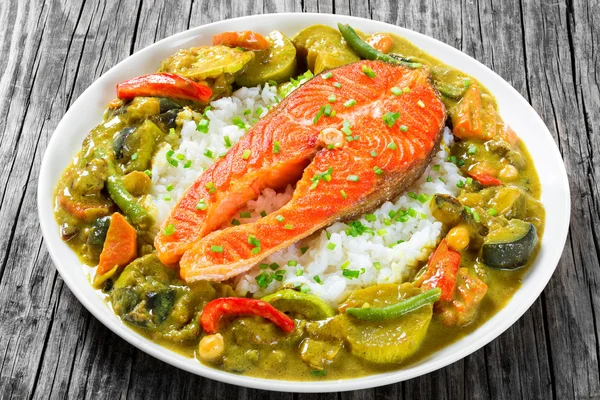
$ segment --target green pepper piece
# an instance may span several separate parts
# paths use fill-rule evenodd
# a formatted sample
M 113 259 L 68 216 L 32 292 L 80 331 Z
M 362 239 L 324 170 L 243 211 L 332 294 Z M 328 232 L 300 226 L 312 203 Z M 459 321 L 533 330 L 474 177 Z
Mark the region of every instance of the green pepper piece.
M 266 296 L 261 299 L 271 304 L 281 311 L 286 312 L 293 312 L 303 315 L 310 320 L 323 320 L 334 316 L 335 312 L 333 308 L 317 296 L 300 292 L 290 289 L 285 289 Z
M 381 321 L 396 318 L 409 313 L 426 305 L 431 304 L 439 300 L 441 295 L 441 289 L 437 288 L 434 288 L 405 300 L 389 306 L 380 308 L 347 308 L 346 313 L 360 320 L 375 321 Z

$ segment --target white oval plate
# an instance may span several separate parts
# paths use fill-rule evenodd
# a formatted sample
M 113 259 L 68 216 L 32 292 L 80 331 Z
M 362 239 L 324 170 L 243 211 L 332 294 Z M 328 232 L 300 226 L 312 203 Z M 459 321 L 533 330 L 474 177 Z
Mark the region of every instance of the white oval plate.
M 441 368 L 466 356 L 484 346 L 511 326 L 534 302 L 549 280 L 559 261 L 567 236 L 570 214 L 570 195 L 566 172 L 560 154 L 550 133 L 537 113 L 520 94 L 498 75 L 471 57 L 437 40 L 412 31 L 389 24 L 353 17 L 322 14 L 293 14 L 289 13 L 251 16 L 222 21 L 188 30 L 160 41 L 132 55 L 111 69 L 91 85 L 73 104 L 58 125 L 49 143 L 42 163 L 38 189 L 38 208 L 43 236 L 51 256 L 61 276 L 80 302 L 108 328 L 139 349 L 171 365 L 208 378 L 247 387 L 288 392 L 324 392 L 357 390 L 389 384 L 413 378 Z M 420 361 L 396 371 L 353 379 L 317 382 L 303 382 L 261 379 L 233 374 L 206 367 L 196 360 L 181 356 L 146 339 L 124 325 L 92 288 L 76 255 L 60 238 L 58 226 L 53 216 L 52 195 L 60 175 L 80 148 L 82 141 L 89 131 L 99 123 L 107 103 L 115 97 L 115 84 L 126 79 L 156 71 L 162 59 L 182 48 L 212 43 L 212 34 L 225 31 L 252 30 L 265 34 L 276 28 L 289 36 L 309 25 L 318 23 L 336 26 L 337 22 L 347 23 L 365 32 L 388 31 L 404 36 L 428 53 L 478 79 L 495 95 L 503 118 L 523 140 L 531 153 L 540 177 L 543 191 L 542 200 L 548 216 L 542 246 L 534 264 L 524 277 L 522 288 L 517 291 L 507 306 L 479 328 L 464 338 Z

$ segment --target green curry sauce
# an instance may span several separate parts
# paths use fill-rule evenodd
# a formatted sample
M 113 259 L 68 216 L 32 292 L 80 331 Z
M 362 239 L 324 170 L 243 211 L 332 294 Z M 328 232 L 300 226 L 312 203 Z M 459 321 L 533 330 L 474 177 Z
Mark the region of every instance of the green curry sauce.
M 336 312 L 336 316 L 320 321 L 310 321 L 295 312 L 296 329 L 288 335 L 271 323 L 259 317 L 234 318 L 224 322 L 221 331 L 225 345 L 222 355 L 208 365 L 230 372 L 266 378 L 301 380 L 345 379 L 394 370 L 418 361 L 473 332 L 504 307 L 521 285 L 521 281 L 539 248 L 544 226 L 544 209 L 539 202 L 541 187 L 532 159 L 521 141 L 510 147 L 500 140 L 468 140 L 456 141 L 450 152 L 465 176 L 471 167 L 484 164 L 504 171 L 509 183 L 484 188 L 472 180 L 465 182 L 457 199 L 461 222 L 444 223 L 444 235 L 454 226 L 461 224 L 469 227 L 485 225 L 495 232 L 498 243 L 479 238 L 494 250 L 513 243 L 534 248 L 526 266 L 513 269 L 492 268 L 483 263 L 479 246 L 461 250 L 461 265 L 487 284 L 488 291 L 468 324 L 448 326 L 430 306 L 381 325 L 390 327 L 390 332 L 408 332 L 416 337 L 425 336 L 415 352 L 400 341 L 378 348 L 377 323 L 356 322 L 342 311 L 348 304 L 360 307 L 366 298 L 372 306 L 385 306 L 421 290 L 410 284 L 385 286 L 373 294 L 367 289 L 355 292 Z M 117 175 L 129 200 L 143 204 L 151 183 L 148 176 L 152 156 L 160 142 L 173 143 L 177 136 L 177 115 L 185 107 L 201 112 L 207 104 L 156 97 L 137 97 L 132 101 L 111 103 L 102 123 L 84 141 L 82 149 L 64 173 L 56 189 L 55 214 L 63 238 L 88 266 L 97 265 L 108 226 L 108 216 L 119 209 L 132 221 L 127 209 L 107 193 L 105 185 L 111 175 Z M 153 235 L 149 230 L 151 222 L 142 218 L 135 225 L 138 236 L 138 258 L 124 269 L 117 269 L 92 279 L 99 293 L 127 325 L 142 335 L 171 350 L 202 362 L 197 345 L 204 335 L 198 321 L 205 304 L 216 298 L 236 295 L 227 283 L 198 282 L 188 285 L 180 279 L 176 269 L 164 267 L 153 253 Z M 243 64 L 253 57 L 238 58 L 242 51 L 227 53 L 229 70 L 221 68 L 220 76 L 202 75 L 202 79 L 217 87 L 218 97 L 230 93 L 235 82 L 261 83 L 264 76 L 283 82 L 306 66 L 322 70 L 357 60 L 335 29 L 315 25 L 304 30 L 291 40 L 272 34 L 269 38 L 275 45 L 267 56 L 259 56 L 249 69 L 251 76 L 244 76 Z M 469 86 L 477 85 L 485 98 L 495 107 L 493 96 L 475 79 L 439 61 L 400 36 L 391 35 L 394 43 L 391 53 L 430 69 L 432 80 L 438 89 L 449 112 L 453 113 Z M 508 219 L 515 219 L 534 227 L 539 241 L 529 244 L 508 229 Z M 185 64 L 186 72 L 198 61 L 196 50 L 188 52 L 178 62 L 166 60 L 160 68 L 168 72 Z M 403 361 L 394 363 L 378 362 L 390 351 L 406 352 Z M 362 357 L 352 352 L 352 347 L 367 346 L 370 357 Z M 290 50 L 292 43 L 298 50 L 297 54 Z M 211 66 L 201 71 L 220 70 Z

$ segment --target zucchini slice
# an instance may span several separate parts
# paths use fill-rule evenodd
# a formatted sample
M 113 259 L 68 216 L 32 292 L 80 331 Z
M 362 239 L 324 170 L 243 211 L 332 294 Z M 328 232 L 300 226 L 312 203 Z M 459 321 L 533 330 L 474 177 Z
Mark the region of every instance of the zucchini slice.
M 526 265 L 535 249 L 538 239 L 536 230 L 533 224 L 516 219 L 511 219 L 507 225 L 493 231 L 487 236 L 482 248 L 482 260 L 484 264 L 492 268 L 505 269 L 516 269 Z

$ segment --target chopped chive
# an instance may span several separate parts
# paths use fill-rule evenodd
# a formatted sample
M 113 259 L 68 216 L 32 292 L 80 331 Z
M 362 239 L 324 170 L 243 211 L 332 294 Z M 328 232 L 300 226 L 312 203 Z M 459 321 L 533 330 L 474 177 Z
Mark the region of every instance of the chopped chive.
M 266 217 L 267 215 L 266 210 L 265 212 L 264 210 L 260 212 L 261 217 Z
M 187 160 L 183 166 L 183 168 L 187 168 L 186 169 L 191 167 L 192 165 L 192 160 Z
M 356 100 L 352 99 L 347 100 L 344 104 L 344 107 L 348 108 L 353 106 L 356 105 Z
M 176 156 L 177 159 L 181 161 L 183 161 L 185 158 L 186 157 L 182 154 L 180 153 L 179 152 Z
M 247 211 L 243 211 L 245 212 L 240 212 L 239 216 L 241 217 L 239 218 L 251 218 L 251 212 Z
M 168 184 L 170 185 L 167 185 L 166 190 L 170 192 L 170 191 L 174 190 L 174 186 L 172 184 Z
M 163 198 L 166 201 L 170 201 L 172 198 L 171 194 L 166 194 L 168 195 L 164 195 Z
M 308 247 L 302 247 L 300 250 L 303 255 L 304 253 L 305 255 L 306 251 L 308 251 Z
M 373 267 L 377 270 L 381 270 L 382 268 L 381 263 L 379 262 L 373 262 Z
M 170 164 L 174 167 L 177 167 L 178 165 L 178 161 L 176 160 L 170 159 L 168 160 L 169 164 Z
M 206 149 L 203 154 L 205 154 L 203 155 L 209 158 L 212 159 L 214 158 L 214 153 L 210 149 Z
M 419 197 L 418 195 L 417 200 L 423 204 L 427 202 L 429 200 L 429 196 L 428 196 L 425 194 L 419 194 Z
M 315 275 L 313 278 L 315 281 L 316 282 L 320 284 L 323 284 L 323 282 L 320 277 L 319 275 Z
M 330 72 L 326 72 L 328 73 L 322 74 L 322 78 L 325 80 L 329 79 L 333 77 L 333 74 Z
M 407 195 L 411 198 L 415 200 L 418 199 L 418 195 L 414 192 L 408 192 Z
M 209 207 L 208 206 L 205 201 L 205 199 L 200 199 L 196 206 L 197 211 L 198 210 L 205 210 Z
M 365 214 L 365 220 L 369 222 L 373 222 L 377 220 L 377 217 L 373 214 Z
M 259 266 L 259 268 L 263 270 L 268 268 L 269 266 L 269 265 L 265 263 L 261 263 Z
M 328 242 L 327 246 L 325 247 L 329 250 L 334 250 L 336 248 L 336 244 L 332 242 Z
M 397 145 L 393 142 L 390 142 L 387 146 L 388 149 L 395 150 L 397 149 Z
M 427 176 L 426 182 L 427 181 L 428 182 L 432 182 L 432 180 L 431 176 Z
M 425 106 L 424 102 L 420 100 L 416 103 L 420 106 L 418 107 L 424 108 Z
M 217 253 L 223 253 L 223 247 L 221 246 L 216 245 L 212 245 L 211 247 L 211 251 Z
M 249 115 L 253 112 L 249 109 L 245 110 L 244 110 L 243 114 L 245 115 Z
M 276 270 L 280 268 L 280 265 L 277 263 L 275 262 L 271 264 L 270 263 L 269 268 L 275 271 Z
M 360 271 L 356 270 L 352 270 L 344 269 L 342 273 L 344 277 L 348 278 L 349 279 L 355 279 L 359 277 Z
M 280 142 L 278 141 L 274 141 L 273 146 L 273 153 L 275 154 L 279 154 L 280 150 Z
M 400 127 L 399 127 L 402 132 L 407 132 L 408 128 L 406 125 L 400 125 Z
M 392 127 L 396 122 L 399 119 L 400 115 L 398 112 L 386 112 L 388 113 L 384 114 L 382 118 L 384 123 L 389 127 Z
M 205 184 L 205 188 L 208 189 L 210 195 L 216 191 L 215 185 L 214 187 L 214 182 L 210 181 Z
M 295 274 L 297 275 L 295 276 L 302 276 L 304 274 L 304 270 L 302 269 L 297 269 Z
M 464 78 L 463 80 L 463 84 L 464 82 L 465 87 L 469 87 L 471 82 L 470 83 L 470 78 L 466 77 L 468 78 Z
M 284 229 L 288 230 L 292 230 L 293 229 L 293 225 L 289 224 L 286 224 L 284 227 Z
M 197 126 L 197 130 L 202 133 L 208 133 L 209 124 L 209 120 L 205 119 L 201 119 Z
M 346 192 L 342 189 L 341 191 L 340 189 L 340 193 L 345 200 L 347 198 L 347 196 Z
M 329 241 L 331 238 L 331 233 L 329 231 L 325 231 L 326 236 Z
M 350 265 L 350 261 L 348 259 L 347 261 L 343 263 L 340 267 L 340 269 L 344 270 Z
M 333 86 L 337 88 L 341 88 L 342 87 L 341 83 L 337 82 L 335 82 L 334 81 Z
M 138 153 L 137 152 L 135 153 L 131 156 L 131 160 L 133 161 L 137 160 L 138 156 Z
M 252 248 L 251 252 L 252 254 L 256 254 L 260 253 L 261 248 L 259 247 L 261 246 L 257 246 L 253 248 Z
M 250 235 L 249 235 L 248 239 L 248 243 L 251 245 L 256 246 L 260 246 L 260 240 L 255 237 L 256 236 Z
M 331 94 L 330 96 L 329 94 L 328 101 L 332 103 L 336 102 L 337 98 L 336 98 L 335 94 Z
M 249 149 L 245 149 L 247 150 L 244 150 L 242 157 L 242 159 L 246 160 L 250 157 L 251 153 L 251 150 Z
M 462 167 L 465 163 L 464 159 L 461 158 L 460 160 L 459 158 L 456 164 L 458 167 Z
M 323 114 L 326 116 L 331 116 L 332 112 L 332 108 L 331 105 L 328 104 L 324 106 L 323 110 Z
M 473 209 L 472 212 L 473 217 L 476 222 L 480 222 L 480 216 L 477 211 Z
M 477 147 L 474 145 L 470 145 L 468 149 L 467 153 L 471 155 L 476 154 L 477 150 Z
M 365 64 L 363 64 L 361 68 L 362 72 L 368 77 L 371 78 L 375 78 L 376 76 L 375 72 L 367 65 Z
M 226 135 L 223 137 L 225 145 L 228 149 L 229 148 L 233 145 L 232 144 L 229 136 Z
M 472 185 L 473 182 L 473 178 L 469 177 L 467 177 L 465 181 L 467 185 Z
M 175 129 L 174 128 L 170 128 L 169 130 L 169 134 L 172 135 L 176 135 Z
M 172 224 L 168 224 L 164 231 L 164 235 L 167 236 L 168 236 L 172 235 L 175 231 L 176 229 L 174 225 Z
M 349 175 L 347 178 L 348 181 L 358 182 L 359 180 L 359 176 L 355 175 Z
M 287 265 L 290 266 L 297 266 L 297 261 L 293 260 L 288 260 Z
M 404 87 L 402 90 L 403 93 L 408 93 L 410 92 L 410 88 L 408 87 Z
M 147 176 L 151 177 L 152 176 L 152 172 L 148 169 L 147 168 L 144 172 Z
M 440 170 L 440 166 L 441 165 L 437 164 L 433 166 L 433 170 L 437 172 L 438 171 Z
M 241 129 L 246 129 L 246 125 L 244 121 L 238 116 L 237 116 L 232 119 L 232 123 Z
M 316 125 L 320 119 L 323 115 L 324 111 L 324 107 L 322 105 L 319 110 L 315 116 L 312 123 Z
M 443 183 L 445 183 L 445 180 L 441 177 L 437 178 Z
M 380 168 L 377 166 L 376 165 L 373 169 L 375 173 L 375 174 L 379 175 L 383 174 L 384 171 Z
M 385 229 L 380 229 L 376 231 L 377 235 L 379 236 L 383 236 L 387 234 L 387 230 Z
M 370 155 L 373 157 L 377 157 L 377 152 L 373 150 L 371 152 L 370 150 Z
M 456 185 L 459 188 L 463 188 L 464 186 L 464 182 L 463 180 L 459 180 Z
M 491 216 L 497 216 L 498 214 L 497 210 L 494 208 L 489 208 L 487 211 L 487 213 Z
M 262 114 L 263 110 L 263 108 L 261 107 L 259 107 L 255 110 L 254 115 L 259 116 Z
M 343 126 L 341 129 L 342 132 L 347 135 L 351 135 L 352 134 L 350 122 L 348 120 L 344 120 L 343 122 Z
M 278 215 L 274 218 L 279 222 L 283 222 L 285 219 L 282 215 Z
M 256 281 L 259 287 L 263 288 L 263 289 L 267 287 L 271 283 L 273 279 L 266 273 L 264 272 L 256 276 Z
M 234 218 L 231 222 L 232 225 L 234 226 L 238 226 L 242 223 L 239 220 L 235 219 Z
M 391 90 L 392 94 L 396 95 L 397 96 L 402 94 L 402 90 L 400 88 L 396 87 L 392 87 Z

